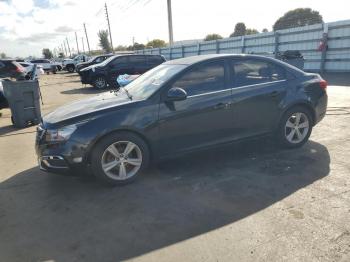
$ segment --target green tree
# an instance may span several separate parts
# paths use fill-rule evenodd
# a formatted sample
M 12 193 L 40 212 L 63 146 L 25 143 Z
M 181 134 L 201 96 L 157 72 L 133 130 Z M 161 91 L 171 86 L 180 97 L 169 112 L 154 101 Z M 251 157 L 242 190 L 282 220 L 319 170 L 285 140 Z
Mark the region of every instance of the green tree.
M 240 22 L 236 24 L 235 27 L 234 31 L 230 36 L 230 37 L 241 36 L 245 35 L 246 29 L 246 25 L 244 23 Z
M 3 53 L 0 53 L 0 57 L 1 59 L 5 59 L 7 57 L 5 53 L 1 52 Z
M 281 17 L 277 20 L 273 26 L 274 31 L 278 30 L 291 28 L 309 25 L 321 23 L 323 23 L 323 19 L 319 12 L 311 9 L 312 8 L 297 8 L 286 13 Z
M 134 45 L 133 45 L 126 46 L 120 45 L 115 48 L 115 51 L 127 51 L 140 50 L 145 49 L 145 45 L 144 44 L 140 44 L 136 42 L 135 41 Z
M 265 28 L 261 31 L 264 33 L 268 32 L 268 30 L 269 29 Z
M 47 48 L 44 48 L 42 51 L 42 53 L 45 59 L 51 59 L 53 58 L 53 54 L 51 50 Z
M 127 46 L 119 45 L 113 49 L 116 51 L 127 51 L 128 49 L 128 47 Z
M 153 40 L 148 42 L 146 45 L 146 47 L 151 48 L 159 48 L 164 47 L 166 46 L 166 42 L 164 40 L 158 39 L 153 39 Z
M 204 41 L 209 41 L 222 39 L 223 37 L 221 35 L 214 33 L 212 34 L 208 34 L 204 39 Z
M 245 32 L 245 35 L 249 35 L 258 34 L 259 32 L 259 31 L 255 29 L 247 28 Z
M 99 40 L 99 44 L 101 48 L 102 48 L 104 52 L 109 53 L 112 51 L 111 45 L 109 41 L 109 35 L 108 30 L 99 30 L 98 34 Z

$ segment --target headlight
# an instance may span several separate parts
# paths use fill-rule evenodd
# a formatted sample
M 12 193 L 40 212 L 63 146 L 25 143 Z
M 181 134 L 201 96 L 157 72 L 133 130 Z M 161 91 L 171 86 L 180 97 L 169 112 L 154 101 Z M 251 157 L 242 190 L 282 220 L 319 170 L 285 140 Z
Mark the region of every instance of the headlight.
M 44 140 L 51 142 L 56 142 L 65 141 L 69 139 L 69 138 L 77 128 L 77 126 L 75 125 L 68 125 L 70 126 L 66 126 L 59 129 L 53 130 L 46 130 L 46 139 Z

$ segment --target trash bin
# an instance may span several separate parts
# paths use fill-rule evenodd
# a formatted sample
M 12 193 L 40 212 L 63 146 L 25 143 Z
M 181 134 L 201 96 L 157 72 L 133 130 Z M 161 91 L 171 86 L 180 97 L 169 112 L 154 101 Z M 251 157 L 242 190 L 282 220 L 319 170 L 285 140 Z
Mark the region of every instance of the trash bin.
M 302 70 L 304 69 L 304 59 L 302 54 L 297 50 L 286 50 L 288 51 L 281 52 L 277 54 L 277 59 L 281 60 Z
M 30 124 L 36 124 L 40 123 L 41 118 L 40 101 L 40 97 L 39 84 L 38 80 L 29 80 L 27 81 L 6 81 L 2 82 L 5 96 L 11 109 L 12 119 L 14 126 L 21 128 L 25 127 Z

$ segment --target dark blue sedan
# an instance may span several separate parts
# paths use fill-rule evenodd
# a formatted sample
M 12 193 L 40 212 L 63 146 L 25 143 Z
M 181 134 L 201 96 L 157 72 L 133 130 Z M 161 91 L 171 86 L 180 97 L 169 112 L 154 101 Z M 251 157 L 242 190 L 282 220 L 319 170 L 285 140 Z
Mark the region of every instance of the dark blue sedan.
M 55 172 L 88 167 L 99 180 L 111 184 L 122 184 L 132 181 L 146 168 L 150 161 L 209 147 L 258 136 L 272 135 L 283 147 L 294 148 L 302 146 L 308 139 L 314 126 L 325 116 L 327 105 L 326 81 L 317 74 L 306 73 L 281 61 L 265 57 L 249 55 L 203 55 L 174 60 L 162 64 L 147 72 L 125 87 L 116 92 L 111 92 L 61 107 L 46 116 L 38 128 L 36 147 L 40 166 L 43 170 Z

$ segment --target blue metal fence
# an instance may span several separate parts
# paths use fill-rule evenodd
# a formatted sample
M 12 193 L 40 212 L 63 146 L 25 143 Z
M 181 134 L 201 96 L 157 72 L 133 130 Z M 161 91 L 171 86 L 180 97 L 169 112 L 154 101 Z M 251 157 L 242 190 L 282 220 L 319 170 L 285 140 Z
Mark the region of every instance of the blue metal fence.
M 163 48 L 146 49 L 136 51 L 136 53 L 153 54 L 161 54 L 168 60 L 191 56 L 204 54 L 225 53 L 251 53 L 272 56 L 278 52 L 282 52 L 288 50 L 299 50 L 305 58 L 305 64 L 304 69 L 307 71 L 314 71 L 318 72 L 322 71 L 331 72 L 350 72 L 350 20 L 341 21 L 300 27 L 246 36 L 229 38 L 213 41 L 204 41 L 197 44 L 176 46 Z M 320 41 L 323 41 L 327 47 L 322 50 L 319 50 Z

